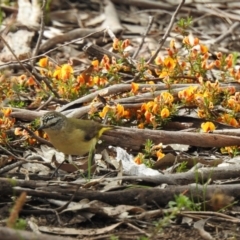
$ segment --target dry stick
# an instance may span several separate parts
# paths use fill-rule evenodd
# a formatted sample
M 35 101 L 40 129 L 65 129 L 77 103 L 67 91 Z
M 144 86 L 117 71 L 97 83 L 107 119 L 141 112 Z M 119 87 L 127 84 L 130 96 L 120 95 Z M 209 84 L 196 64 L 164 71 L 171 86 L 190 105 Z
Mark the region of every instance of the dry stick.
M 147 35 L 151 28 L 153 23 L 153 19 L 155 19 L 151 16 L 149 16 L 149 20 L 148 25 L 145 32 L 143 34 L 140 45 L 139 46 L 132 57 L 134 59 L 136 58 L 140 51 L 144 43 L 144 41 Z
M 45 0 L 43 2 L 43 4 L 41 10 L 42 10 L 41 19 L 41 24 L 40 31 L 37 43 L 35 49 L 33 51 L 32 57 L 36 56 L 38 53 L 40 46 L 43 35 L 45 23 L 45 9 L 47 1 Z M 53 89 L 50 83 L 47 79 L 46 77 L 43 77 L 37 73 L 36 69 L 34 67 L 35 61 L 36 63 L 36 58 L 33 58 L 31 62 L 32 69 L 34 76 L 38 78 L 39 79 L 43 80 L 52 93 L 56 96 L 54 97 L 60 98 L 59 94 Z
M 76 190 L 74 194 L 72 194 L 72 195 L 68 202 L 66 202 L 63 206 L 59 207 L 57 209 L 53 209 L 57 212 L 60 213 L 61 212 L 68 207 L 71 202 L 72 202 L 76 195 L 78 191 L 81 186 L 80 185 L 76 187 Z
M 74 198 L 74 202 L 86 198 L 90 200 L 99 200 L 111 204 L 132 204 L 136 205 L 143 204 L 147 204 L 164 206 L 177 195 L 185 192 L 185 195 L 194 199 L 205 199 L 211 196 L 216 189 L 217 188 L 223 191 L 226 195 L 234 197 L 235 199 L 239 199 L 240 193 L 240 184 L 222 185 L 209 185 L 206 187 L 199 184 L 190 184 L 182 186 L 176 185 L 169 186 L 165 189 L 153 188 L 135 188 L 105 192 L 91 191 L 80 188 Z M 51 186 L 48 182 L 44 181 L 22 180 L 15 180 L 13 185 L 8 178 L 0 178 L 0 184 L 1 196 L 5 196 L 14 193 L 18 195 L 25 190 L 28 196 L 39 196 L 41 197 L 62 200 L 69 200 L 69 196 L 76 192 L 76 188 L 67 183 L 61 184 L 61 182 L 55 184 Z
M 118 16 L 116 9 L 115 4 L 112 3 L 112 1 L 108 0 L 106 2 L 105 0 L 104 13 L 106 17 L 105 20 L 103 24 L 106 26 L 109 26 L 112 30 L 113 28 L 115 33 L 116 32 L 122 31 L 123 27 L 122 29 L 121 23 Z
M 76 237 L 72 238 L 64 236 L 65 237 L 51 235 L 49 234 L 41 234 L 28 231 L 13 229 L 5 227 L 0 227 L 0 233 L 1 239 L 6 239 L 17 240 L 21 239 L 28 240 L 43 240 L 41 239 L 48 240 L 76 240 Z
M 26 72 L 30 74 L 36 83 L 40 86 L 41 86 L 41 85 L 32 73 L 23 65 L 21 61 L 19 61 L 18 57 L 16 55 L 13 51 L 10 46 L 0 34 L 0 38 L 4 43 L 15 58 L 17 61 Z
M 43 4 L 41 10 L 41 22 L 39 35 L 37 43 L 34 50 L 33 51 L 32 57 L 36 56 L 38 53 L 40 46 L 43 35 L 45 23 L 45 9 L 47 1 L 45 0 L 43 0 Z M 34 67 L 34 65 L 36 61 L 36 58 L 35 58 L 31 61 L 31 65 L 33 69 Z
M 187 216 L 191 215 L 192 217 L 194 216 L 203 215 L 207 216 L 212 215 L 222 218 L 222 220 L 234 222 L 232 223 L 240 223 L 240 220 L 239 219 L 228 215 L 223 213 L 218 212 L 204 211 L 183 211 L 185 210 L 181 211 L 180 215 L 189 215 Z
M 41 45 L 40 50 L 40 52 L 46 52 L 47 50 L 52 48 L 58 44 L 63 44 L 61 43 L 72 41 L 72 39 L 80 39 L 78 40 L 85 39 L 87 35 L 88 36 L 90 35 L 99 38 L 103 35 L 99 34 L 106 29 L 97 30 L 100 28 L 96 29 L 81 29 L 77 28 L 70 31 L 61 35 L 56 36 L 50 39 Z
M 17 220 L 18 220 L 19 214 L 23 207 L 27 199 L 27 195 L 26 192 L 22 192 L 20 196 L 17 199 L 12 209 L 11 208 L 11 212 L 9 217 L 7 221 L 7 226 L 11 228 L 14 228 Z
M 35 59 L 41 57 L 43 57 L 52 52 L 58 49 L 68 45 L 74 43 L 78 41 L 80 41 L 93 35 L 97 33 L 99 33 L 104 31 L 107 29 L 104 29 L 97 31 L 89 34 L 84 37 L 78 38 L 68 42 L 64 44 L 62 44 L 56 47 L 49 50 L 44 53 L 37 56 L 33 57 L 20 61 L 17 58 L 17 61 L 8 62 L 3 64 L 1 64 L 1 69 L 4 66 L 8 66 L 9 68 L 9 65 L 18 63 L 19 64 L 22 66 L 21 62 L 22 63 L 25 63 L 29 61 L 30 60 Z M 2 39 L 1 35 L 0 36 Z
M 3 169 L 5 170 L 1 169 L 0 173 L 4 173 L 5 171 L 10 170 L 18 166 L 21 166 L 23 163 L 35 163 L 44 165 L 48 167 L 49 167 L 49 164 L 45 162 L 36 161 L 32 160 L 27 160 L 23 158 L 17 156 L 5 148 L 0 145 L 0 149 L 6 153 L 13 157 L 17 160 L 19 160 L 22 164 L 19 164 L 21 163 L 14 165 L 16 164 L 13 164 L 10 166 Z
M 147 63 L 148 64 L 152 63 L 155 59 L 160 51 L 168 36 L 172 28 L 177 15 L 179 12 L 181 8 L 185 2 L 185 0 L 182 0 L 178 6 L 176 10 L 172 16 L 172 17 L 167 30 L 162 39 L 160 39 L 159 43 L 159 47 L 157 49 L 155 53 L 149 60 Z
M 47 101 L 46 101 L 40 106 L 35 110 L 38 111 L 42 109 L 46 106 L 49 104 L 47 103 L 49 103 L 55 98 L 52 96 L 50 96 Z
M 13 169 L 22 165 L 23 164 L 25 163 L 23 161 L 19 161 L 14 163 L 1 168 L 0 171 L 0 175 L 6 172 L 8 172 Z
M 227 37 L 229 37 L 230 33 L 231 34 L 238 26 L 239 28 L 240 22 L 235 22 L 228 30 L 221 35 L 215 39 L 213 40 L 212 44 L 220 43 L 222 41 Z
M 39 79 L 44 81 L 44 82 L 50 90 L 54 95 L 55 97 L 60 98 L 59 94 L 54 90 L 49 82 L 46 77 L 44 77 L 39 74 L 38 73 L 34 67 L 35 61 L 36 63 L 36 58 L 34 58 L 38 53 L 40 46 L 43 35 L 45 23 L 45 9 L 47 1 L 45 0 L 43 2 L 43 4 L 41 10 L 42 10 L 41 19 L 41 25 L 38 40 L 36 45 L 33 51 L 31 63 L 32 71 L 34 76 Z M 49 97 L 49 94 L 48 95 Z
M 146 139 L 149 139 L 156 143 L 162 142 L 164 144 L 185 144 L 193 146 L 202 147 L 223 147 L 228 146 L 239 145 L 240 139 L 239 137 L 222 135 L 218 134 L 197 133 L 185 132 L 165 131 L 161 130 L 139 129 L 131 128 L 131 129 L 124 127 L 119 127 L 119 128 L 112 130 L 107 131 L 101 138 L 109 142 L 113 142 L 115 146 L 120 146 L 124 148 L 128 148 L 139 151 L 140 147 L 144 145 Z

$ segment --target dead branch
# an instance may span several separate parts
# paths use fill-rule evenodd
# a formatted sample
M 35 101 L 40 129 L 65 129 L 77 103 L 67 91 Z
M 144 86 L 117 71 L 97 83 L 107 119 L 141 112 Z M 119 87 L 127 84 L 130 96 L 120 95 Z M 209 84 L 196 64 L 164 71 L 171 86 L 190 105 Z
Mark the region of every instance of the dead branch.
M 44 234 L 37 234 L 33 232 L 26 231 L 13 229 L 5 227 L 0 227 L 0 231 L 1 239 L 8 240 L 22 240 L 20 239 L 29 240 L 33 240 L 31 239 L 38 240 L 43 240 L 41 239 L 50 240 L 73 240 L 73 238 L 56 236 Z
M 220 134 L 203 133 L 181 132 L 170 131 L 154 130 L 144 129 L 126 128 L 122 127 L 117 129 L 108 131 L 103 135 L 102 139 L 115 146 L 121 146 L 121 147 L 135 150 L 139 150 L 145 144 L 147 139 L 151 140 L 156 144 L 162 143 L 165 144 L 184 144 L 192 146 L 205 147 L 217 147 L 232 146 L 239 145 L 240 141 L 240 137 L 220 135 Z
M 165 206 L 169 201 L 173 200 L 175 196 L 183 193 L 192 199 L 203 199 L 204 197 L 212 196 L 216 189 L 220 189 L 223 193 L 236 199 L 240 199 L 240 184 L 214 185 L 203 186 L 199 184 L 195 184 L 179 186 L 169 186 L 163 190 L 155 187 L 146 189 L 147 188 L 133 188 L 119 191 L 103 192 L 81 189 L 76 192 L 76 188 L 80 186 L 73 186 L 69 185 L 65 182 L 64 184 L 56 183 L 52 186 L 46 182 L 42 182 L 15 180 L 13 185 L 8 179 L 0 178 L 0 187 L 1 195 L 4 196 L 12 195 L 13 191 L 16 195 L 20 195 L 22 192 L 26 192 L 28 196 L 32 196 L 44 198 L 48 198 L 69 201 L 74 193 L 74 201 L 79 201 L 83 199 L 97 200 L 114 205 L 118 204 L 139 205 L 147 204 L 154 205 Z

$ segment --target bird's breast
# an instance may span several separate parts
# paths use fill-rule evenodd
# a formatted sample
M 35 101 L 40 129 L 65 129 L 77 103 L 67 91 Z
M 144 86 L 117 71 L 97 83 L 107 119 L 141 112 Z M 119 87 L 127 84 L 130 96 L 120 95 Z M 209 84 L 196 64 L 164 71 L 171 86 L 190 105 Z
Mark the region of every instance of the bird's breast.
M 46 131 L 49 137 L 50 141 L 56 149 L 66 154 L 73 155 L 83 155 L 89 152 L 91 149 L 95 147 L 97 140 L 96 138 L 90 139 L 89 141 L 85 141 L 84 138 L 84 131 L 78 129 L 71 133 L 63 131 Z

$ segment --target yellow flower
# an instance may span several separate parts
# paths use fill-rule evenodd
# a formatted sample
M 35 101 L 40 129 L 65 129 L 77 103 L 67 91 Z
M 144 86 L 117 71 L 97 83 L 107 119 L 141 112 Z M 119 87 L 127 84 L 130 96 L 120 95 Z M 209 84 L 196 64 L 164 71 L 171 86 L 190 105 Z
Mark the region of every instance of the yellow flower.
M 101 118 L 105 118 L 106 115 L 109 111 L 111 109 L 110 106 L 106 105 L 100 113 L 99 111 L 99 115 Z
M 162 109 L 160 114 L 162 118 L 166 118 L 169 117 L 170 113 L 168 109 L 166 108 L 164 108 Z
M 166 154 L 162 153 L 161 149 L 156 152 L 157 160 L 158 161 L 162 159 L 165 155 Z
M 12 109 L 10 108 L 5 108 L 1 109 L 1 111 L 5 117 L 9 117 L 12 111 Z
M 189 88 L 188 86 L 188 88 L 178 92 L 178 97 L 181 99 L 185 100 L 185 101 L 190 103 L 194 100 L 195 94 L 197 90 L 197 87 L 190 86 Z
M 204 54 L 208 52 L 208 50 L 207 46 L 200 44 L 200 50 L 202 54 Z
M 173 58 L 169 57 L 166 57 L 164 60 L 164 64 L 167 69 L 174 69 L 175 65 L 176 67 L 176 62 Z
M 216 129 L 215 125 L 211 122 L 206 122 L 201 124 L 201 129 L 202 127 L 203 132 L 210 132 Z
M 233 55 L 231 54 L 229 54 L 226 58 L 227 67 L 229 68 L 233 66 Z
M 138 128 L 140 129 L 144 129 L 144 123 L 140 123 L 139 125 L 138 123 Z
M 14 129 L 14 133 L 16 136 L 21 135 L 22 135 L 22 129 L 18 127 Z
M 64 80 L 64 81 L 68 80 L 73 72 L 73 71 L 72 67 L 68 64 L 65 64 L 60 67 L 57 66 L 56 69 L 53 74 L 53 77 L 57 78 L 59 80 Z
M 142 153 L 138 153 L 138 155 L 134 158 L 134 162 L 137 164 L 139 164 L 139 165 L 143 163 L 144 159 L 144 155 Z
M 238 122 L 234 117 L 229 114 L 223 114 L 221 117 L 220 121 L 224 123 L 226 123 L 234 127 L 239 127 L 239 123 Z
M 113 41 L 113 45 L 112 45 L 114 50 L 118 50 L 119 48 L 119 39 L 115 38 Z
M 157 56 L 154 61 L 155 61 L 155 64 L 158 65 L 158 66 L 163 64 L 163 62 L 160 56 Z
M 28 87 L 29 86 L 37 85 L 33 77 L 29 77 L 26 83 L 27 83 Z
M 175 97 L 171 96 L 173 95 L 168 92 L 163 92 L 162 91 L 161 96 L 163 99 L 165 104 L 169 104 L 173 102 L 174 98 Z
M 68 64 L 64 64 L 62 67 L 61 73 L 62 75 L 62 79 L 64 80 L 69 79 L 71 75 L 73 72 L 73 71 L 72 67 Z
M 145 118 L 148 123 L 150 123 L 153 116 L 149 111 L 146 111 L 144 114 Z
M 41 58 L 38 63 L 40 67 L 46 68 L 48 64 L 48 57 L 44 57 L 46 58 Z
M 121 104 L 117 104 L 116 109 L 117 117 L 120 118 L 125 116 L 125 112 L 124 108 Z
M 205 118 L 206 116 L 205 112 L 203 111 L 205 110 L 200 109 L 199 108 L 197 113 L 199 118 Z
M 124 49 L 130 45 L 130 40 L 128 39 L 126 39 L 122 42 L 121 47 L 123 49 Z
M 186 37 L 184 37 L 182 42 L 184 43 L 182 44 L 191 45 L 190 42 L 189 37 L 187 35 Z
M 131 84 L 131 88 L 132 88 L 131 92 L 136 93 L 137 93 L 137 92 L 139 88 L 139 84 L 132 82 Z
M 94 68 L 94 69 L 98 69 L 99 67 L 99 61 L 96 59 L 97 60 L 93 60 L 91 63 Z

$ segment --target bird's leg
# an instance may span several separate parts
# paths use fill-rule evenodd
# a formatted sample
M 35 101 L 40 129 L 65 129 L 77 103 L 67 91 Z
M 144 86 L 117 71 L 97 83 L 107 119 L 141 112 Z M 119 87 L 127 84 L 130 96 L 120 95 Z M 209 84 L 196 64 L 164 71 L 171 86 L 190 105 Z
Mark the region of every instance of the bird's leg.
M 70 155 L 68 155 L 68 159 L 64 158 L 64 162 L 63 160 L 58 166 L 53 173 L 51 177 L 52 179 L 54 177 L 57 172 L 58 174 L 58 171 L 63 164 L 63 163 L 70 162 L 71 164 L 72 160 L 72 156 Z
M 88 179 L 90 182 L 91 174 L 91 169 L 94 163 L 95 149 L 95 145 L 92 145 L 88 155 Z

